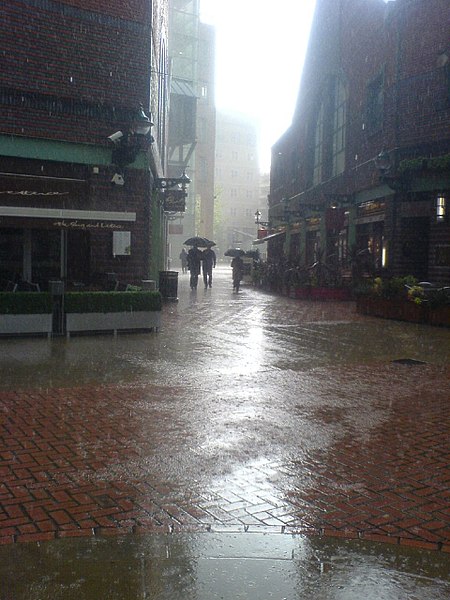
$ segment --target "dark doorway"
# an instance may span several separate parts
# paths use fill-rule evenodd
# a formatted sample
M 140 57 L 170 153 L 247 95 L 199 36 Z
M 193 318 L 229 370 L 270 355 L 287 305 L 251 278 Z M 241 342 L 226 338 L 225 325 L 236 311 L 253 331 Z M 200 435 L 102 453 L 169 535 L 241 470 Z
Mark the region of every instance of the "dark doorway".
M 71 230 L 67 232 L 67 283 L 89 283 L 90 275 L 90 233 L 86 231 Z
M 415 217 L 413 218 L 406 218 L 402 219 L 401 241 L 401 272 L 416 277 L 419 281 L 428 279 L 429 229 L 429 217 Z

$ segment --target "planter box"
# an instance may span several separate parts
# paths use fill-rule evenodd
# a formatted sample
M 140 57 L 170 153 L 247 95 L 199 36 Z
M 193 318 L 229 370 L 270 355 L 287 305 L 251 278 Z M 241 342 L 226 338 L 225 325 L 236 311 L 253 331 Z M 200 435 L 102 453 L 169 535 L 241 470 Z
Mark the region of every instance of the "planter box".
M 363 296 L 358 296 L 356 304 L 357 308 L 357 312 L 368 315 L 388 319 L 409 321 L 410 322 L 421 323 L 426 321 L 426 311 L 424 305 L 418 305 L 410 301 L 397 298 L 390 299 L 381 297 Z
M 38 334 L 44 334 L 51 335 L 52 331 L 52 314 L 45 313 L 41 314 L 0 314 L 0 335 L 15 335 Z
M 311 299 L 324 300 L 347 300 L 351 299 L 350 289 L 343 288 L 311 287 Z
M 301 288 L 295 288 L 294 291 L 293 297 L 297 299 L 326 300 L 351 300 L 351 291 L 347 288 L 338 288 L 316 287 L 303 287 Z
M 134 312 L 123 312 L 101 313 L 94 312 L 88 313 L 66 313 L 66 332 L 69 337 L 71 333 L 90 332 L 104 332 L 109 331 L 114 332 L 126 330 L 158 330 L 161 322 L 161 311 L 136 311 Z
M 440 306 L 442 307 L 433 308 L 428 310 L 428 322 L 430 325 L 450 327 L 450 306 Z
M 431 308 L 424 304 L 418 305 L 413 302 L 407 300 L 395 298 L 394 299 L 376 298 L 369 296 L 359 296 L 356 301 L 356 307 L 358 313 L 387 319 L 391 319 L 433 325 L 450 327 L 450 306 L 444 306 L 436 308 Z
M 310 289 L 309 287 L 306 287 L 302 288 L 294 288 L 292 297 L 296 298 L 297 299 L 310 299 Z

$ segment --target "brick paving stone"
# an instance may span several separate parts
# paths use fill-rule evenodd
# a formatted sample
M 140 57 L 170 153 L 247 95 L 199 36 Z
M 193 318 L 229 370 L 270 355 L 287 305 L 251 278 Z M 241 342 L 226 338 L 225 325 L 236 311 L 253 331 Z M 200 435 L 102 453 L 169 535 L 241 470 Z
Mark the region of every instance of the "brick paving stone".
M 450 551 L 450 425 L 448 413 L 450 377 L 444 363 L 430 363 L 417 368 L 390 364 L 389 359 L 363 355 L 376 335 L 378 345 L 388 336 L 391 347 L 400 344 L 426 351 L 426 339 L 435 334 L 435 347 L 450 339 L 446 332 L 393 323 L 385 324 L 355 315 L 351 303 L 302 303 L 267 296 L 245 301 L 246 290 L 230 310 L 231 294 L 218 291 L 218 304 L 206 319 L 199 316 L 207 301 L 199 297 L 197 303 L 166 308 L 166 333 L 142 338 L 160 362 L 161 372 L 134 379 L 137 363 L 151 360 L 137 341 L 136 355 L 118 339 L 102 347 L 121 356 L 116 365 L 128 364 L 129 379 L 95 386 L 84 380 L 42 390 L 24 389 L 0 391 L 0 544 L 90 535 L 120 535 L 127 532 L 196 531 L 227 529 L 281 531 L 368 539 Z M 186 350 L 174 335 L 179 332 L 194 342 L 196 364 L 186 364 Z M 358 344 L 356 354 L 365 358 L 358 362 L 349 355 L 354 344 Z M 250 337 L 261 326 L 264 343 Z M 85 342 L 71 339 L 68 351 Z M 204 341 L 213 353 L 202 352 Z M 363 343 L 353 339 L 357 330 Z M 208 372 L 209 381 L 199 374 Z

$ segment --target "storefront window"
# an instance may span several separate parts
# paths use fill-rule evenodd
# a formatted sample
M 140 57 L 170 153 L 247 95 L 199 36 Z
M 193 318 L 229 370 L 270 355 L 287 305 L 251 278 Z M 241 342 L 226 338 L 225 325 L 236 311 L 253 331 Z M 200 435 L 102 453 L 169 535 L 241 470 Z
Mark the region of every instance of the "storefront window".
M 23 229 L 4 228 L 6 229 L 0 229 L 0 279 L 3 288 L 8 281 L 13 281 L 17 282 L 22 277 L 23 267 Z
M 32 230 L 32 250 L 31 254 L 32 268 L 32 278 L 34 282 L 46 285 L 50 279 L 59 279 L 61 275 L 61 232 L 58 230 Z

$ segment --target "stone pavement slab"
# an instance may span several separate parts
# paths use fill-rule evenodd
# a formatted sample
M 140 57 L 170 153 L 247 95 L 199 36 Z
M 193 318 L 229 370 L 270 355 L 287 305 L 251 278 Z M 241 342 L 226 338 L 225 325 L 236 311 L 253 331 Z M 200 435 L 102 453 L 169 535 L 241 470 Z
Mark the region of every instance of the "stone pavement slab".
M 57 540 L 51 544 L 18 544 L 13 547 L 0 547 L 0 599 L 5 600 L 144 600 L 149 598 L 163 600 L 272 600 L 327 599 L 366 600 L 444 600 L 450 596 L 449 555 L 418 552 L 412 549 L 362 542 L 303 538 L 290 535 L 211 533 L 206 534 L 152 535 L 134 535 L 111 539 L 97 538 Z

